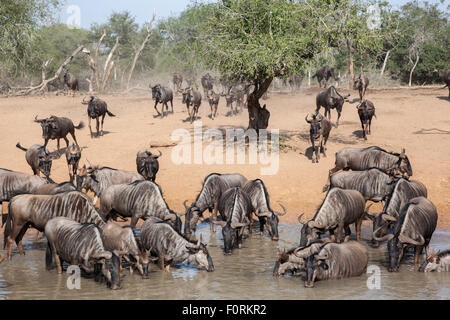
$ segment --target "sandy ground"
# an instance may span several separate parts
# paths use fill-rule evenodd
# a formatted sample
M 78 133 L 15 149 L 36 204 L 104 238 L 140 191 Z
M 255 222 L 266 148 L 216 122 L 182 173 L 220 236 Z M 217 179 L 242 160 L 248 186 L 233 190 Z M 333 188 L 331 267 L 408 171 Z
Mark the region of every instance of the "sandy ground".
M 325 195 L 322 191 L 329 169 L 334 167 L 335 153 L 344 147 L 365 147 L 375 145 L 398 153 L 404 147 L 415 171 L 413 178 L 421 181 L 428 187 L 429 199 L 437 206 L 439 215 L 438 229 L 450 230 L 450 140 L 450 106 L 446 91 L 434 88 L 387 90 L 369 90 L 366 98 L 374 102 L 377 116 L 373 121 L 372 134 L 366 142 L 361 137 L 361 128 L 356 109 L 357 92 L 342 89 L 342 94 L 351 93 L 351 103 L 345 103 L 340 127 L 332 129 L 327 148 L 328 158 L 322 158 L 319 164 L 312 164 L 309 138 L 309 127 L 304 120 L 307 113 L 315 111 L 315 98 L 320 88 L 311 88 L 294 95 L 290 93 L 271 93 L 265 102 L 271 113 L 269 129 L 280 129 L 282 140 L 278 174 L 261 176 L 259 164 L 209 165 L 204 164 L 177 165 L 172 161 L 171 148 L 164 147 L 156 148 L 163 152 L 157 181 L 161 186 L 169 206 L 176 211 L 184 211 L 183 200 L 193 201 L 200 190 L 203 178 L 211 172 L 229 173 L 240 172 L 250 179 L 262 178 L 269 190 L 273 209 L 279 210 L 278 202 L 287 206 L 288 214 L 282 218 L 281 222 L 297 223 L 297 215 L 304 212 L 306 217 L 312 217 L 316 208 L 322 201 Z M 156 118 L 150 93 L 139 95 L 101 95 L 108 102 L 109 110 L 118 116 L 105 119 L 105 136 L 98 139 L 91 139 L 88 128 L 76 132 L 79 144 L 86 147 L 81 163 L 92 163 L 130 171 L 136 171 L 135 154 L 153 145 L 171 144 L 171 134 L 177 129 L 193 130 L 193 125 L 186 121 L 187 113 L 179 95 L 174 100 L 174 113 L 163 119 Z M 76 125 L 82 120 L 87 124 L 87 108 L 80 103 L 83 96 L 74 97 L 63 96 L 0 98 L 1 137 L 0 167 L 23 172 L 33 173 L 25 160 L 24 152 L 14 147 L 19 141 L 25 148 L 37 143 L 43 144 L 41 127 L 33 121 L 35 115 L 42 118 L 52 115 L 70 117 Z M 204 129 L 241 127 L 246 128 L 248 124 L 247 110 L 237 116 L 229 117 L 223 98 L 219 106 L 219 116 L 214 121 L 209 118 L 209 105 L 204 101 L 200 109 L 201 120 Z M 68 171 L 64 157 L 53 163 L 52 178 L 58 182 L 68 181 Z M 56 147 L 56 141 L 51 141 L 48 147 L 52 152 Z M 337 113 L 332 110 L 332 122 L 336 121 Z M 379 205 L 373 207 L 372 211 L 381 209 Z M 61 146 L 66 146 L 62 139 Z

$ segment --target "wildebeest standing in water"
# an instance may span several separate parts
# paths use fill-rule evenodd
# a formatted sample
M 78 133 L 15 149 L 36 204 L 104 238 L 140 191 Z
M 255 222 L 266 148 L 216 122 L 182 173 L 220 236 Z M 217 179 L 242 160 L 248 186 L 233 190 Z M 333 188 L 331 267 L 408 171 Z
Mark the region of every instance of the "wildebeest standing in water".
M 48 180 L 51 173 L 52 161 L 60 158 L 59 153 L 50 153 L 44 146 L 40 145 L 34 145 L 28 149 L 24 148 L 18 142 L 15 146 L 19 149 L 26 152 L 26 160 L 32 169 L 33 173 L 38 176 L 42 173 Z
M 81 148 L 75 144 L 72 144 L 71 146 L 67 148 L 65 154 L 67 162 L 69 173 L 70 178 L 70 182 L 74 182 L 77 175 L 78 171 L 79 162 L 81 158 L 81 153 L 84 148 Z
M 329 66 L 323 66 L 325 67 L 320 67 L 312 77 L 313 78 L 315 78 L 316 77 L 319 83 L 319 87 L 322 87 L 322 81 L 325 80 L 324 88 L 326 88 L 328 83 L 329 79 L 332 78 L 336 81 L 339 81 L 339 78 L 336 77 L 334 72 L 334 68 L 330 68 Z
M 89 101 L 85 101 L 84 98 L 81 104 L 88 105 L 88 109 L 87 109 L 90 133 L 93 139 L 93 134 L 91 126 L 91 119 L 96 119 L 96 126 L 97 132 L 96 137 L 103 136 L 104 130 L 103 132 L 103 128 L 104 120 L 107 113 L 111 118 L 116 116 L 108 110 L 107 104 L 104 100 L 94 97 L 96 96 L 91 96 Z M 101 131 L 99 130 L 100 124 L 100 116 L 101 118 Z
M 371 126 L 372 118 L 375 116 L 376 119 L 375 111 L 375 107 L 374 105 L 371 101 L 367 100 L 364 100 L 361 104 L 357 106 L 358 114 L 360 119 L 363 132 L 363 136 L 366 141 L 367 139 L 367 135 L 371 135 Z
M 174 87 L 173 91 L 178 92 L 181 88 L 183 80 L 183 76 L 179 73 L 173 73 L 172 76 L 172 80 Z
M 154 107 L 157 112 L 159 116 L 164 117 L 164 106 L 166 107 L 166 111 L 168 114 L 169 110 L 168 103 L 169 101 L 171 104 L 171 111 L 172 115 L 174 113 L 173 108 L 173 93 L 172 89 L 164 87 L 159 84 L 156 85 L 152 87 L 150 86 L 152 90 L 152 99 L 156 101 Z M 161 113 L 158 111 L 157 107 L 158 103 L 162 103 L 162 108 Z
M 106 278 L 109 286 L 112 290 L 120 289 L 120 281 L 119 258 L 106 247 L 101 229 L 96 224 L 82 224 L 64 217 L 58 217 L 50 220 L 45 227 L 45 233 L 48 240 L 46 255 L 46 266 L 47 270 L 53 269 L 56 263 L 58 273 L 62 274 L 62 261 L 79 266 L 86 272 L 91 274 L 95 274 L 95 280 L 98 281 L 101 274 Z
M 157 174 L 159 170 L 159 163 L 158 159 L 162 156 L 162 152 L 160 150 L 158 155 L 153 154 L 149 151 L 145 151 L 143 152 L 138 152 L 136 158 L 137 172 L 142 175 L 145 179 L 150 181 L 155 182 Z
M 326 144 L 330 134 L 331 130 L 331 123 L 326 119 L 322 115 L 318 114 L 313 115 L 311 120 L 308 119 L 309 113 L 304 120 L 310 125 L 310 139 L 312 146 L 312 150 L 315 155 L 315 160 L 312 154 L 312 159 L 313 163 L 318 163 L 320 159 L 320 153 L 322 152 L 326 158 Z M 315 141 L 318 141 L 318 145 L 316 150 Z
M 200 92 L 196 90 L 191 87 L 187 88 L 182 91 L 182 104 L 186 104 L 191 124 L 195 121 L 198 114 L 199 108 L 201 105 L 202 100 L 202 96 Z M 192 107 L 192 113 L 190 110 L 191 105 Z
M 419 269 L 420 272 L 449 272 L 450 270 L 450 250 L 447 250 L 443 252 L 436 252 L 438 253 L 433 252 L 430 256 L 426 257 L 426 261 L 423 263 Z
M 217 114 L 218 106 L 220 99 L 220 95 L 215 93 L 213 90 L 209 90 L 211 91 L 208 91 L 208 96 L 207 94 L 209 105 L 210 105 L 211 113 L 210 117 L 213 121 L 214 120 Z
M 78 144 L 75 135 L 75 129 L 79 130 L 84 128 L 84 124 L 82 120 L 78 126 L 74 126 L 73 122 L 69 119 L 64 117 L 60 117 L 52 116 L 50 118 L 38 120 L 36 115 L 34 122 L 40 123 L 43 131 L 42 135 L 45 140 L 44 147 L 47 147 L 48 141 L 57 139 L 57 148 L 59 153 L 60 147 L 60 138 L 64 139 L 68 148 L 69 144 L 69 141 L 66 136 L 70 133 L 77 146 Z
M 79 88 L 79 84 L 78 80 L 75 76 L 70 73 L 69 73 L 67 69 L 64 69 L 64 84 L 68 87 L 69 91 L 69 94 L 71 90 L 73 92 L 73 96 L 75 96 L 75 91 L 80 91 Z
M 344 102 L 348 101 L 349 94 L 344 97 L 338 92 L 334 86 L 332 86 L 326 90 L 319 93 L 316 98 L 316 113 L 319 113 L 321 106 L 325 109 L 324 115 L 326 118 L 328 113 L 328 120 L 332 121 L 331 120 L 331 109 L 336 109 L 338 115 L 336 125 L 338 128 Z
M 358 90 L 359 91 L 360 101 L 362 101 L 366 93 L 367 88 L 369 85 L 369 81 L 368 77 L 360 75 L 359 77 L 354 80 L 354 90 Z
M 172 227 L 163 221 L 156 218 L 145 220 L 141 228 L 141 241 L 144 251 L 148 256 L 151 255 L 158 257 L 158 264 L 161 270 L 165 270 L 170 271 L 170 266 L 177 263 L 186 262 L 195 265 L 200 268 L 204 268 L 209 272 L 215 271 L 212 259 L 207 249 L 206 245 L 202 243 L 202 239 L 201 235 L 197 243 L 193 243 L 187 240 L 181 235 L 175 231 Z

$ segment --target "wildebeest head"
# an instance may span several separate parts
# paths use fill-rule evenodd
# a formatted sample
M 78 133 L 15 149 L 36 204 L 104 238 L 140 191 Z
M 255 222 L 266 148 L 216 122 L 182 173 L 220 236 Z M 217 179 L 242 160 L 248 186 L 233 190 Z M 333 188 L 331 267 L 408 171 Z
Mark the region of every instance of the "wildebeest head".
M 202 237 L 200 234 L 200 238 L 195 246 L 195 244 L 194 244 L 186 246 L 189 252 L 190 256 L 188 259 L 189 261 L 190 262 L 200 267 L 204 267 L 208 272 L 210 272 L 214 271 L 214 265 L 211 257 L 207 249 L 206 245 L 202 243 Z
M 41 154 L 39 156 L 38 161 L 39 171 L 43 173 L 46 178 L 49 178 L 51 172 L 52 162 L 54 160 L 59 159 L 58 155 L 53 155 L 49 154 L 46 150 Z
M 185 236 L 189 237 L 192 233 L 193 232 L 195 232 L 198 221 L 203 221 L 203 216 L 198 207 L 194 203 L 190 206 L 189 207 L 186 205 L 187 201 L 186 202 L 185 200 L 184 205 L 186 209 L 185 218 L 185 223 L 184 232 Z
M 314 254 L 306 258 L 306 277 L 305 282 L 304 284 L 305 288 L 312 288 L 314 287 L 314 283 L 316 279 L 319 272 L 319 268 L 322 268 L 324 270 L 328 270 L 329 267 L 327 263 L 326 264 L 327 255 L 323 253 L 319 254 Z
M 306 116 L 305 121 L 310 124 L 310 134 L 312 138 L 317 139 L 320 137 L 321 133 L 322 125 L 321 127 L 321 122 L 323 118 L 323 116 L 319 113 L 312 115 L 312 119 L 310 120 L 308 119 L 309 115 L 309 114 Z
M 448 251 L 441 253 L 440 251 L 436 253 L 436 252 L 433 251 L 426 259 L 419 269 L 420 272 L 435 272 L 440 270 L 441 269 L 445 269 L 441 267 L 442 262 L 442 258 L 443 258 L 450 255 L 450 251 Z
M 151 86 L 152 92 L 152 99 L 155 100 L 160 100 L 160 99 L 162 95 L 161 90 L 161 86 L 162 85 L 158 84 L 156 85 L 152 87 Z
M 108 251 L 104 251 L 89 257 L 95 265 L 96 275 L 100 272 L 104 275 L 108 283 L 109 287 L 113 290 L 120 289 L 120 260 L 115 254 Z
M 37 119 L 36 115 L 34 122 L 38 123 L 41 125 L 42 131 L 42 136 L 44 139 L 49 138 L 53 137 L 52 136 L 53 131 L 59 130 L 58 129 L 58 124 L 55 118 L 56 117 L 52 117 L 44 119 Z
M 74 165 L 74 164 L 78 163 L 81 158 L 81 151 L 85 148 L 81 148 L 74 143 L 72 145 L 68 147 L 66 151 L 66 155 L 67 163 L 70 164 Z
M 193 100 L 193 91 L 191 87 L 190 87 L 183 90 L 182 91 L 182 103 L 185 104 Z
M 362 85 L 363 79 L 362 81 L 361 74 L 359 77 L 354 79 L 353 88 L 355 90 L 359 89 L 363 87 L 363 83 Z
M 231 255 L 233 247 L 237 244 L 238 234 L 239 230 L 236 228 L 240 228 L 248 225 L 246 223 L 234 222 L 218 221 L 214 221 L 214 224 L 220 225 L 222 228 L 222 232 L 224 243 L 224 253 L 227 255 Z
M 402 151 L 399 156 L 398 166 L 398 170 L 403 174 L 405 174 L 409 177 L 411 177 L 413 174 L 412 168 L 409 160 L 407 156 L 406 157 L 406 153 L 405 149 L 402 149 Z
M 303 222 L 301 219 L 302 218 L 304 214 L 301 214 L 298 218 L 299 223 L 303 225 L 301 229 L 300 242 L 300 246 L 305 246 L 309 245 L 312 241 L 318 239 L 320 234 L 322 233 L 325 228 L 325 226 L 323 226 L 312 220 Z
M 145 169 L 145 173 L 146 173 L 144 177 L 148 180 L 152 180 L 154 181 L 156 177 L 156 175 L 159 169 L 159 164 L 158 160 L 162 155 L 162 154 L 159 150 L 159 155 L 150 154 L 148 158 L 145 161 L 145 165 L 144 163 Z
M 283 210 L 283 213 L 280 212 L 270 211 L 262 213 L 261 212 L 259 216 L 263 218 L 262 220 L 265 225 L 266 225 L 272 240 L 277 241 L 279 240 L 278 228 L 279 220 L 278 216 L 283 216 L 288 213 L 287 212 L 285 207 L 281 204 L 280 205 Z
M 85 164 L 79 171 L 79 172 L 76 179 L 77 183 L 77 190 L 80 191 L 83 189 L 95 191 L 98 190 L 99 182 L 97 179 L 96 174 L 99 168 L 95 167 L 91 167 L 87 168 Z

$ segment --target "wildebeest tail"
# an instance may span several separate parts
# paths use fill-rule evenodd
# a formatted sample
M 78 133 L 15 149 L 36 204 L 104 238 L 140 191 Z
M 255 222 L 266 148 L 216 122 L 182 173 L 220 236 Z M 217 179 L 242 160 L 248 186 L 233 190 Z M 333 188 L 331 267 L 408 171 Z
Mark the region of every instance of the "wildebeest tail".
M 23 151 L 25 151 L 25 152 L 29 150 L 25 148 L 24 148 L 19 144 L 21 143 L 17 143 L 16 146 L 18 148 Z
M 115 117 L 115 115 L 109 111 L 107 109 L 106 111 L 108 115 L 108 116 L 113 117 Z
M 7 240 L 11 232 L 11 216 L 10 205 L 10 201 L 8 204 L 8 215 L 6 223 L 6 226 L 4 232 L 4 249 L 6 248 Z
M 84 128 L 85 126 L 85 125 L 83 121 L 82 120 L 78 126 L 75 126 L 75 129 L 79 130 Z

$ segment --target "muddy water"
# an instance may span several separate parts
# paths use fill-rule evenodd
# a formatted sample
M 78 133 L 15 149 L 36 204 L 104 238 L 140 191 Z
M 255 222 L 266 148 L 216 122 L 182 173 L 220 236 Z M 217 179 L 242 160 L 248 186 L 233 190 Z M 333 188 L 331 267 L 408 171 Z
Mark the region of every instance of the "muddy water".
M 243 248 L 234 250 L 232 256 L 224 256 L 222 236 L 220 230 L 211 235 L 208 224 L 201 224 L 197 230 L 197 236 L 200 232 L 204 240 L 208 245 L 215 267 L 215 272 L 209 273 L 188 265 L 175 266 L 170 273 L 160 271 L 155 264 L 150 267 L 150 280 L 144 280 L 136 273 L 132 275 L 125 269 L 121 283 L 123 289 L 116 291 L 107 289 L 105 284 L 96 283 L 93 279 L 82 277 L 80 290 L 69 290 L 66 284 L 69 274 L 58 275 L 55 270 L 45 271 L 45 238 L 35 242 L 26 239 L 25 243 L 26 257 L 19 256 L 16 249 L 11 262 L 4 261 L 0 266 L 0 299 L 178 299 L 239 299 L 273 299 L 278 300 L 299 299 L 450 299 L 450 273 L 420 273 L 414 270 L 412 254 L 408 255 L 401 266 L 399 273 L 389 273 L 386 269 L 386 246 L 375 249 L 369 247 L 369 265 L 380 266 L 380 289 L 368 290 L 367 282 L 371 274 L 342 280 L 323 281 L 316 283 L 315 289 L 305 289 L 300 275 L 289 275 L 275 279 L 272 275 L 275 259 L 279 248 L 290 248 L 299 242 L 298 226 L 284 224 L 280 225 L 280 242 L 272 242 L 267 235 L 262 236 L 254 234 L 244 240 Z M 435 249 L 450 248 L 450 233 L 436 231 L 430 246 Z M 368 227 L 363 234 L 363 239 L 368 239 Z M 368 246 L 368 240 L 363 242 Z

